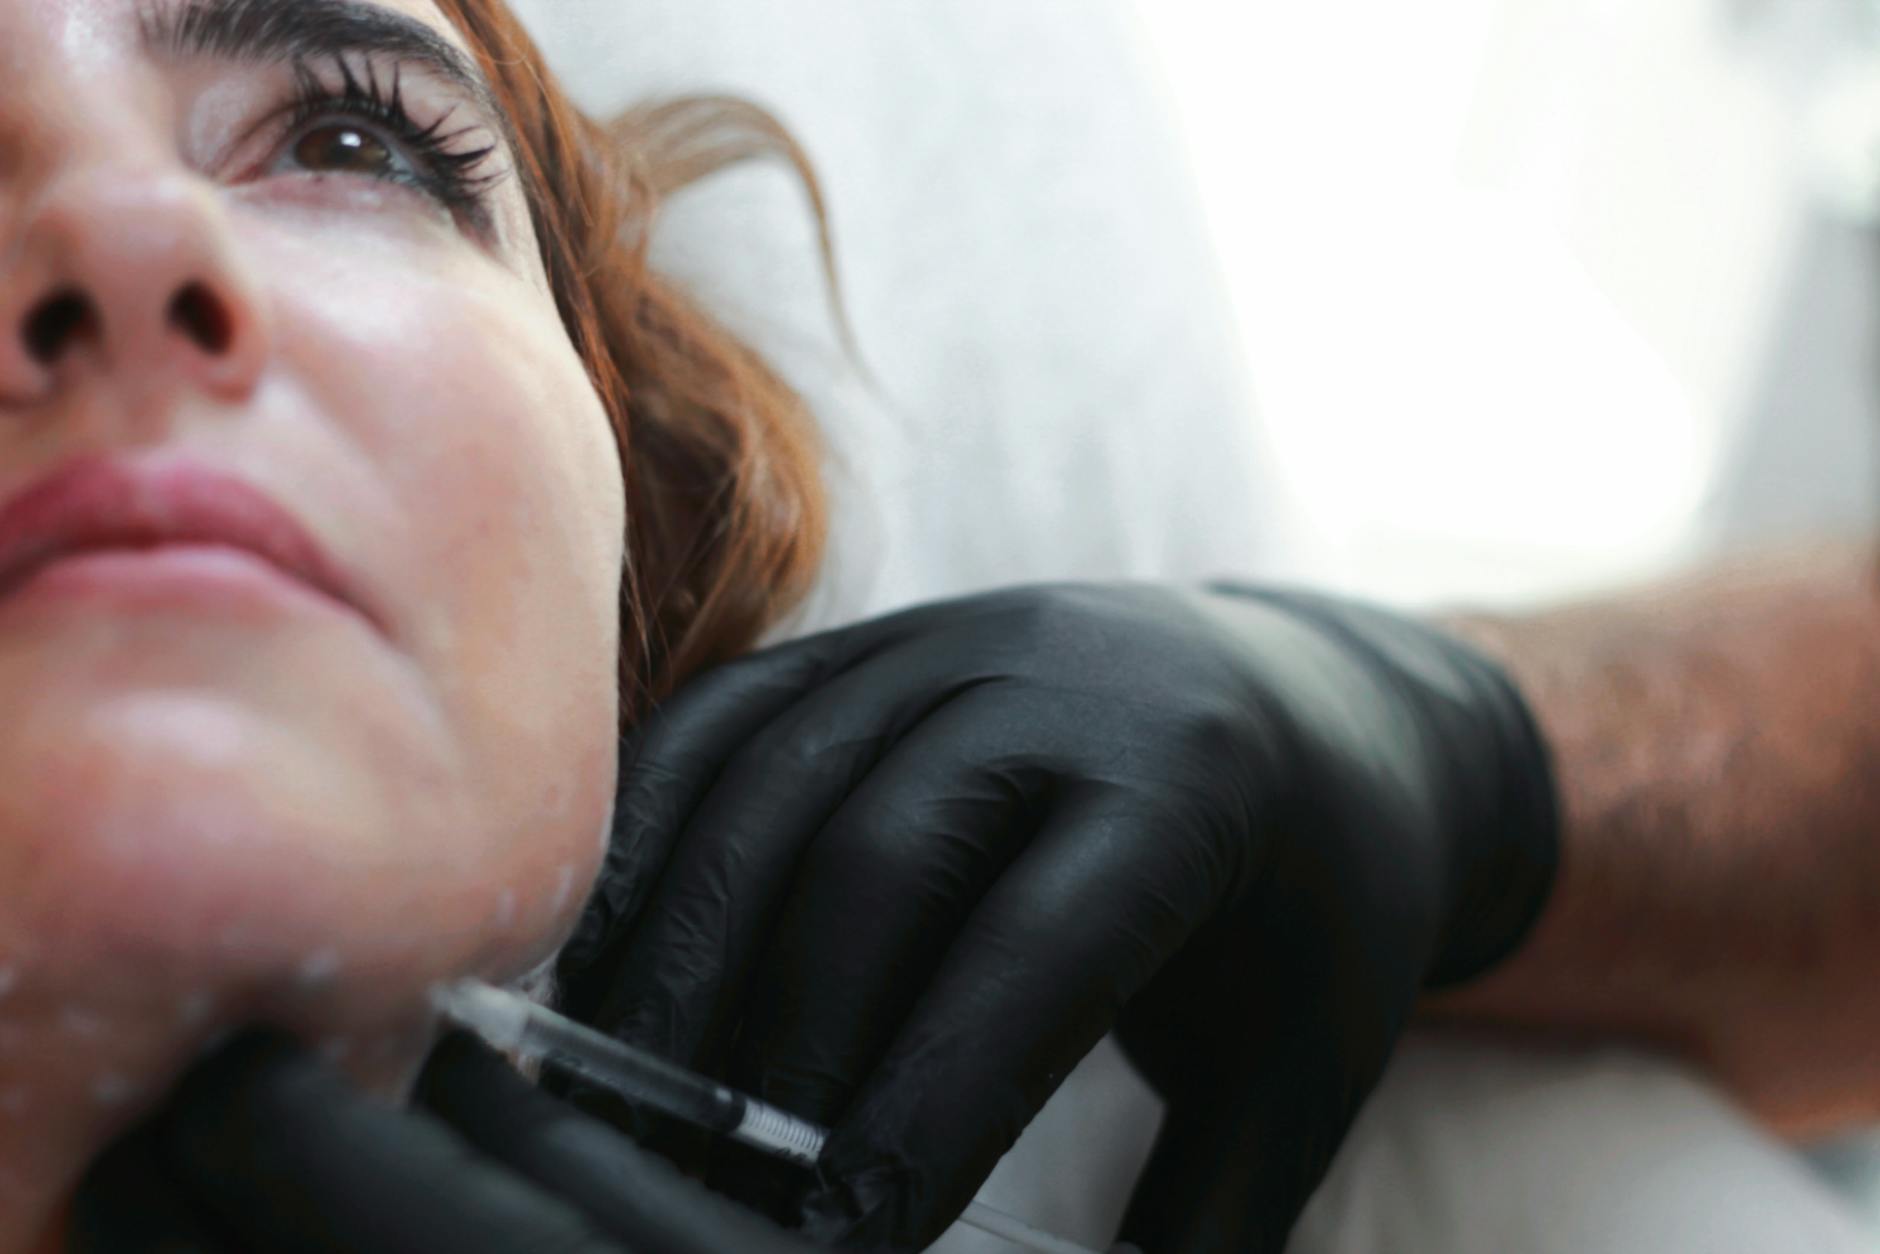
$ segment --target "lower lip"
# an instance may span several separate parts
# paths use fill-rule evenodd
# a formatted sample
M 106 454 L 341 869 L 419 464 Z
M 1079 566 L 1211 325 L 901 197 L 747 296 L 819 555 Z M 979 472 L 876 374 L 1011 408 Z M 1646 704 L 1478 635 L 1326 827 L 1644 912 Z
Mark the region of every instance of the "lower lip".
M 358 617 L 356 610 L 248 551 L 223 545 L 174 543 L 142 548 L 103 549 L 83 552 L 49 562 L 0 598 L 0 613 L 61 606 L 219 614 L 265 625 L 312 610 Z

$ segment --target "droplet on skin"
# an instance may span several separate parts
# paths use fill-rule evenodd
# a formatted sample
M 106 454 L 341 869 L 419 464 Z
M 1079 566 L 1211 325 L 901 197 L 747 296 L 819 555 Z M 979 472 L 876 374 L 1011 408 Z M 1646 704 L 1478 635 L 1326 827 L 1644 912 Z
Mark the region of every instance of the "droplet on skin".
M 214 997 L 206 991 L 197 991 L 186 996 L 178 1006 L 178 1019 L 186 1026 L 198 1026 L 208 1018 L 214 1007 Z
M 78 1007 L 69 1006 L 60 1011 L 60 1022 L 63 1029 L 70 1035 L 83 1039 L 96 1039 L 104 1033 L 105 1020 L 94 1012 Z
M 0 999 L 3 999 L 13 992 L 17 986 L 19 978 L 19 973 L 17 967 L 11 964 L 0 964 Z
M 101 1105 L 115 1105 L 123 1102 L 134 1094 L 135 1087 L 128 1077 L 116 1072 L 105 1072 L 94 1079 L 91 1088 L 93 1099 Z
M 575 876 L 575 867 L 564 863 L 557 871 L 557 882 L 550 908 L 551 914 L 559 914 L 566 905 L 572 892 Z
M 300 963 L 297 973 L 298 981 L 304 985 L 314 985 L 327 982 L 337 975 L 341 965 L 341 958 L 337 948 L 325 947 L 309 955 Z
M 599 855 L 604 859 L 610 851 L 612 846 L 613 826 L 611 814 L 609 820 L 601 826 L 598 833 L 597 848 Z

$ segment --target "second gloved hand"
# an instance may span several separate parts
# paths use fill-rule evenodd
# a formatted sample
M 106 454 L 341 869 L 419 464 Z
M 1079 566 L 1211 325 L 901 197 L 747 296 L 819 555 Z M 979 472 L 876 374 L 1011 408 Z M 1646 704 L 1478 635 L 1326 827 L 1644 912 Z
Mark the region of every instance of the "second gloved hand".
M 801 1214 L 811 1233 L 856 1245 L 919 1249 L 953 1218 L 1067 1072 L 1111 1028 L 1169 1105 L 1167 1122 L 1122 1234 L 1157 1254 L 1278 1248 L 1378 1075 L 1420 989 L 1484 971 L 1517 943 L 1545 901 L 1556 855 L 1557 817 L 1546 754 L 1518 694 L 1495 667 L 1463 645 L 1411 620 L 1327 598 L 1242 588 L 1070 585 L 1005 591 L 916 609 L 777 647 L 696 679 L 647 723 L 624 764 L 615 849 L 582 928 L 560 964 L 566 1010 L 835 1130 Z M 718 1178 L 754 1197 L 766 1170 L 744 1164 Z
M 428 1059 L 417 1090 L 420 1109 L 403 1110 L 359 1091 L 330 1065 L 277 1032 L 253 1031 L 236 1038 L 193 1067 L 155 1114 L 96 1162 L 78 1194 L 68 1247 L 80 1254 L 508 1254 L 554 1251 L 558 1254 L 813 1254 L 810 1244 L 678 1173 L 669 1163 L 536 1089 L 482 1044 L 462 1033 L 447 1034 Z

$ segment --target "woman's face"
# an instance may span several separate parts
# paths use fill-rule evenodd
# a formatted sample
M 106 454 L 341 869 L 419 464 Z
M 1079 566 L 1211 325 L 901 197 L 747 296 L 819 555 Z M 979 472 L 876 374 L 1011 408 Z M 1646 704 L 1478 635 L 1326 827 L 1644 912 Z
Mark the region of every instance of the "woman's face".
M 547 958 L 570 926 L 601 855 L 614 784 L 618 613 L 624 508 L 619 459 L 606 417 L 555 312 L 510 152 L 460 37 L 429 0 L 0 0 L 0 751 L 0 1002 L 18 1019 L 56 1015 L 109 1076 L 115 1019 L 171 1018 L 196 1033 L 258 1014 L 329 1035 L 337 1054 L 404 1011 L 430 979 L 467 970 L 508 978 Z M 9 584 L 9 504 L 47 476 L 65 476 L 74 513 L 16 515 L 25 539 L 98 546 Z M 212 475 L 268 498 L 329 560 L 324 592 L 287 537 Z

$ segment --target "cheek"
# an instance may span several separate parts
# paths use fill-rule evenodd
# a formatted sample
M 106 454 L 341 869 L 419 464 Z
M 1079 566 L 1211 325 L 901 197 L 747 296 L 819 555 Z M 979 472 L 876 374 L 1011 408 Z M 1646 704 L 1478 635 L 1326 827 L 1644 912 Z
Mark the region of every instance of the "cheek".
M 539 958 L 543 936 L 565 932 L 595 873 L 612 796 L 616 746 L 619 593 L 625 525 L 619 456 L 606 416 L 547 296 L 478 257 L 431 256 L 414 266 L 412 250 L 367 248 L 332 252 L 285 270 L 304 277 L 276 298 L 277 352 L 378 483 L 389 533 L 373 542 L 390 610 L 458 745 L 476 810 L 472 831 L 434 834 L 419 863 L 451 867 L 455 893 L 433 880 L 430 911 L 441 927 L 485 934 L 507 953 Z M 284 246 L 304 256 L 305 235 Z

